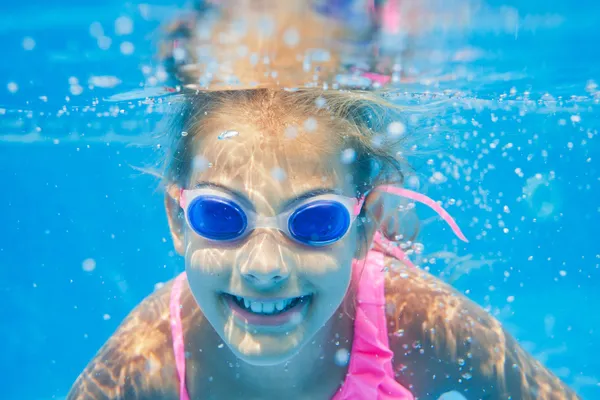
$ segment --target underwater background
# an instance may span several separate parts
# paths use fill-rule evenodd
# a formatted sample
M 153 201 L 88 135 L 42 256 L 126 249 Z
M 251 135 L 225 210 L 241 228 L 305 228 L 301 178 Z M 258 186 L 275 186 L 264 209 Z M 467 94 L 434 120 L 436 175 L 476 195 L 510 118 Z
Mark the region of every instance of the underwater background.
M 407 175 L 407 185 L 443 202 L 471 241 L 460 245 L 442 224 L 434 223 L 433 213 L 417 207 L 423 226 L 413 258 L 490 311 L 533 354 L 586 399 L 600 399 L 600 289 L 600 146 L 599 141 L 600 3 L 592 1 L 489 0 L 432 2 L 451 22 L 420 37 L 412 64 L 418 81 L 398 87 L 397 102 L 421 106 L 424 111 L 407 119 L 407 134 L 415 133 L 414 146 L 405 153 L 415 170 Z M 51 0 L 0 2 L 0 174 L 2 181 L 0 200 L 0 374 L 4 399 L 62 399 L 81 370 L 136 303 L 183 269 L 182 259 L 173 253 L 158 178 L 137 169 L 159 164 L 164 144 L 160 135 L 170 100 L 121 100 L 113 95 L 145 87 L 160 87 L 167 75 L 153 55 L 162 24 L 177 16 L 187 4 L 179 1 L 153 0 L 145 2 Z M 468 21 L 455 26 L 457 10 L 468 10 Z

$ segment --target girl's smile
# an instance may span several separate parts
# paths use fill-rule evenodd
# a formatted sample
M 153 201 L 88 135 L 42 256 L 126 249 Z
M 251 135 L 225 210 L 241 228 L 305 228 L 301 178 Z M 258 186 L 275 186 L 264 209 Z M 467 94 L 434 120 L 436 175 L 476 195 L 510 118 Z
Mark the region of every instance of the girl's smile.
M 247 327 L 251 330 L 262 330 L 273 331 L 275 330 L 284 332 L 292 329 L 303 322 L 311 305 L 313 297 L 311 294 L 298 296 L 280 298 L 261 298 L 236 296 L 224 293 L 222 296 L 226 305 L 226 309 L 233 315 L 237 323 Z

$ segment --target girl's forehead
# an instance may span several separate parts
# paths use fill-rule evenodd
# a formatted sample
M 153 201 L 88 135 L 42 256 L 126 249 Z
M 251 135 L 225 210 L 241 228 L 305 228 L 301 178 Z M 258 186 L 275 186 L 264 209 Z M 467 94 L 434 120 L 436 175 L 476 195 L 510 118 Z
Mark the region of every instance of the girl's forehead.
M 348 180 L 348 167 L 341 162 L 337 134 L 328 130 L 324 124 L 309 131 L 300 127 L 287 124 L 279 124 L 271 126 L 258 126 L 254 124 L 230 123 L 212 124 L 196 136 L 189 185 L 205 182 L 215 183 L 243 193 L 253 201 L 265 200 L 272 204 L 279 199 L 285 199 L 316 189 L 336 189 L 351 194 L 352 190 Z

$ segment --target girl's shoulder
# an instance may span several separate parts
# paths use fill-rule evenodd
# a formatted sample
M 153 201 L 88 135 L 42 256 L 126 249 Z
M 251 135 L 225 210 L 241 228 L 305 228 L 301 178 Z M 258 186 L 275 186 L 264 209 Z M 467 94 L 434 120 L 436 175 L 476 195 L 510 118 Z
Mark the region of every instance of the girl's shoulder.
M 110 338 L 98 352 L 78 378 L 66 399 L 84 399 L 107 398 L 115 399 L 144 398 L 177 398 L 177 377 L 172 346 L 172 339 L 169 308 L 170 294 L 173 282 L 171 281 L 144 299 L 125 319 Z M 187 302 L 188 293 L 187 286 L 182 301 Z
M 454 363 L 458 363 L 459 358 L 465 357 L 476 343 L 479 352 L 484 351 L 496 343 L 504 342 L 504 332 L 500 323 L 482 308 L 448 284 L 423 269 L 406 265 L 393 257 L 386 257 L 387 276 L 385 290 L 388 333 L 392 350 L 402 353 L 404 360 L 420 357 L 425 351 L 431 356 L 442 357 Z
M 515 340 L 492 315 L 448 284 L 419 268 L 406 266 L 396 259 L 387 258 L 386 301 L 386 313 L 390 349 L 394 352 L 393 364 L 396 374 L 396 379 L 420 398 L 437 398 L 443 393 L 460 388 L 468 398 L 487 398 L 552 399 L 577 399 L 576 395 L 540 363 L 523 350 Z

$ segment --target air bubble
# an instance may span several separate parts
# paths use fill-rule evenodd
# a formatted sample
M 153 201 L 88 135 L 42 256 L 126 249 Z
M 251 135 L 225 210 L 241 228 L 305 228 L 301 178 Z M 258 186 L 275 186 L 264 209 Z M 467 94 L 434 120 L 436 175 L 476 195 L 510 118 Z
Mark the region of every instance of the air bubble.
M 304 123 L 304 129 L 308 132 L 313 132 L 317 127 L 317 122 L 315 118 L 311 117 L 308 117 Z
M 129 17 L 125 16 L 120 16 L 122 17 L 117 18 L 115 22 L 115 33 L 118 35 L 128 35 L 132 33 L 133 31 L 133 22 Z
M 174 60 L 178 62 L 182 62 L 185 61 L 186 57 L 186 50 L 183 48 L 180 47 L 178 48 L 173 49 L 172 54 Z
M 284 43 L 289 47 L 294 47 L 298 44 L 300 40 L 300 36 L 298 32 L 295 28 L 289 28 L 284 32 L 283 37 Z
M 430 183 L 435 184 L 439 184 L 443 183 L 447 181 L 447 177 L 440 172 L 439 171 L 435 171 L 437 172 L 434 172 L 431 178 L 429 179 Z
M 90 25 L 89 29 L 90 35 L 98 39 L 104 35 L 104 31 L 102 25 L 98 22 L 94 22 Z
M 514 171 L 518 176 L 522 178 L 524 175 L 521 169 L 522 168 L 516 168 Z
M 222 140 L 229 139 L 235 137 L 239 135 L 239 132 L 234 130 L 227 130 L 218 135 L 218 140 Z
M 10 93 L 16 93 L 18 90 L 18 85 L 14 82 L 10 82 L 7 84 L 7 88 Z
M 27 51 L 30 51 L 34 49 L 36 44 L 33 38 L 29 37 L 25 37 L 23 40 L 22 44 L 23 48 Z
M 397 137 L 402 135 L 406 132 L 406 128 L 404 124 L 400 122 L 397 121 L 390 123 L 387 128 L 387 134 L 393 137 Z
M 135 49 L 133 43 L 127 41 L 120 44 L 120 50 L 123 55 L 132 55 Z
M 194 169 L 198 172 L 202 172 L 208 169 L 211 165 L 206 158 L 200 155 L 198 155 L 194 157 L 193 162 L 192 164 Z
M 96 267 L 96 262 L 94 259 L 90 258 L 86 259 L 82 262 L 82 269 L 87 272 L 89 272 L 93 271 Z
M 102 88 L 112 88 L 120 84 L 121 80 L 118 78 L 114 76 L 93 76 L 88 79 L 88 83 L 94 86 Z
M 397 208 L 399 212 L 409 211 L 415 208 L 415 204 L 416 203 L 412 202 L 405 205 L 399 205 Z
M 343 150 L 341 156 L 341 162 L 346 165 L 350 164 L 354 162 L 356 158 L 356 152 L 353 148 L 350 148 Z
M 399 329 L 393 333 L 394 336 L 399 337 L 403 337 L 405 332 L 404 329 Z
M 321 96 L 320 96 L 316 99 L 315 103 L 318 109 L 319 108 L 324 108 L 326 105 L 326 99 Z
M 271 171 L 271 175 L 275 180 L 280 182 L 286 179 L 287 176 L 285 171 L 280 167 L 274 167 Z
M 334 358 L 335 364 L 341 367 L 345 367 L 348 363 L 350 358 L 350 354 L 348 350 L 344 348 L 341 348 L 336 351 Z
M 77 96 L 80 95 L 83 91 L 83 87 L 78 84 L 75 84 L 70 86 L 70 92 L 73 96 Z
M 112 41 L 112 39 L 106 36 L 99 36 L 97 40 L 98 47 L 102 50 L 107 50 L 111 47 Z

